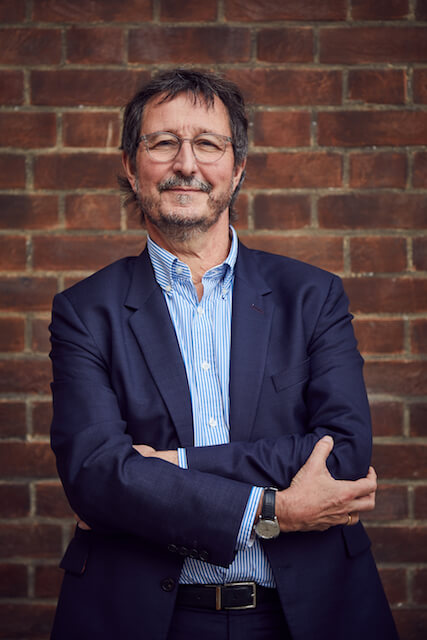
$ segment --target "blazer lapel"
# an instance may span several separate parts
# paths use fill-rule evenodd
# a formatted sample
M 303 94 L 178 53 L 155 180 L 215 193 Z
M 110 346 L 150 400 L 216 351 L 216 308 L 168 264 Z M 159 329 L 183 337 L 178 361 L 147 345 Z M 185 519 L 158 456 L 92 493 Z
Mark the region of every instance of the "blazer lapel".
M 129 321 L 130 326 L 137 340 L 150 371 L 174 423 L 182 446 L 186 447 L 193 446 L 193 421 L 189 388 L 184 365 L 176 336 L 163 294 L 155 279 L 147 249 L 136 260 L 134 273 L 125 303 L 127 307 L 135 309 Z
M 232 328 L 230 374 L 230 441 L 248 440 L 254 421 L 260 392 L 264 374 L 271 324 L 274 308 L 270 287 L 266 284 L 260 273 L 253 253 L 240 243 L 236 268 L 233 295 Z

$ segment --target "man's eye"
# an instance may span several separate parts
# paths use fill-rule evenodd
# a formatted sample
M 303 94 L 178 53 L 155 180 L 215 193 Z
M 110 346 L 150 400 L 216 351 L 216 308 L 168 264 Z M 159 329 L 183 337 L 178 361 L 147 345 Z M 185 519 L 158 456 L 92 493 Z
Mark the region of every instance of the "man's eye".
M 149 148 L 155 150 L 168 149 L 177 147 L 178 142 L 172 139 L 162 139 L 164 140 L 160 140 L 152 141 Z
M 210 150 L 214 151 L 220 149 L 221 149 L 221 145 L 216 141 L 212 139 L 204 138 L 198 138 L 195 142 L 197 147 L 204 150 Z

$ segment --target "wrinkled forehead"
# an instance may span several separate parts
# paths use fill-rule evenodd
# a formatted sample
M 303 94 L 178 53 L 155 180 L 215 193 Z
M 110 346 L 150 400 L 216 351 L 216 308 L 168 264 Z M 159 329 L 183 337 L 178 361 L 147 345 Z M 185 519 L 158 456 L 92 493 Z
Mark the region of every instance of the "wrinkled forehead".
M 181 129 L 188 129 L 212 131 L 226 135 L 231 135 L 229 115 L 224 103 L 215 94 L 211 101 L 201 94 L 194 94 L 190 92 L 183 92 L 173 96 L 164 93 L 154 96 L 148 101 L 143 110 L 141 121 L 141 132 L 148 133 L 155 131 L 170 131 L 175 132 Z

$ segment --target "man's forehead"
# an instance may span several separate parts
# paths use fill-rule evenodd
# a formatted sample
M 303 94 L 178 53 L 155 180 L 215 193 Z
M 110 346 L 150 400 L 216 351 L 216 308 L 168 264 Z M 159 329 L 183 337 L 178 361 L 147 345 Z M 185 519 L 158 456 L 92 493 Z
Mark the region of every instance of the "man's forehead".
M 181 92 L 170 97 L 165 93 L 157 94 L 150 99 L 146 104 L 143 111 L 141 122 L 142 128 L 147 121 L 157 117 L 172 118 L 184 118 L 191 122 L 196 112 L 199 118 L 205 119 L 208 124 L 212 119 L 225 121 L 226 125 L 229 126 L 229 118 L 227 109 L 221 99 L 214 95 L 211 102 L 201 94 L 194 94 L 191 92 Z

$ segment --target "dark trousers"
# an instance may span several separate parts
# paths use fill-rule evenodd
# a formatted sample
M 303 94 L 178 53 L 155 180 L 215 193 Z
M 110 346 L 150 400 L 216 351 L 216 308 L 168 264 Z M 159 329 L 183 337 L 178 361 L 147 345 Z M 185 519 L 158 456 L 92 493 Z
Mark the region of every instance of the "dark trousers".
M 177 606 L 172 619 L 168 640 L 190 640 L 194 638 L 200 638 L 200 640 L 292 640 L 285 618 L 279 605 L 268 603 L 258 605 L 255 609 L 220 611 L 215 611 Z

